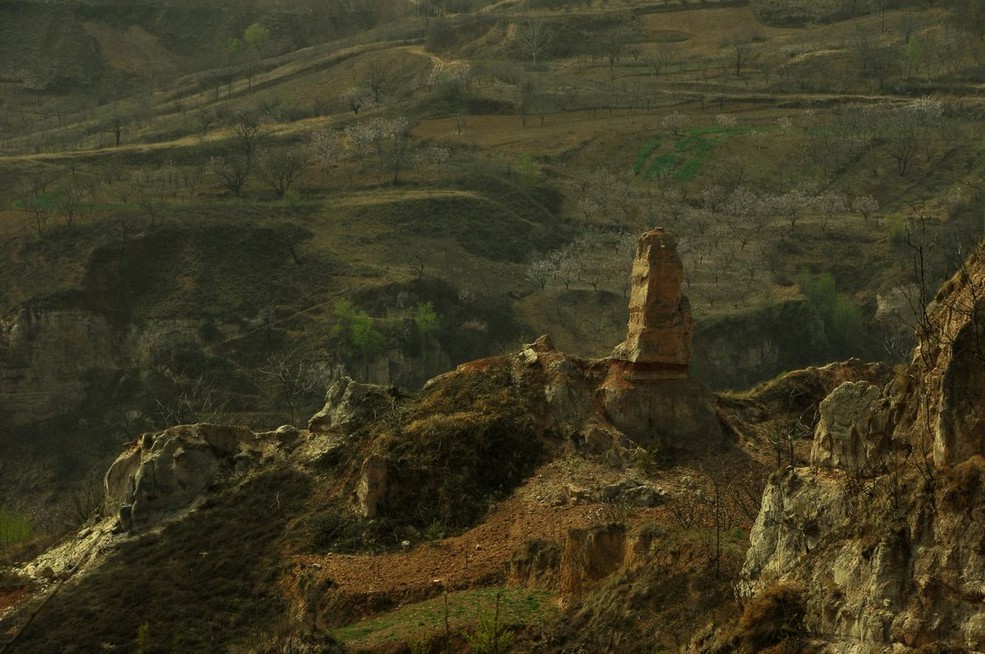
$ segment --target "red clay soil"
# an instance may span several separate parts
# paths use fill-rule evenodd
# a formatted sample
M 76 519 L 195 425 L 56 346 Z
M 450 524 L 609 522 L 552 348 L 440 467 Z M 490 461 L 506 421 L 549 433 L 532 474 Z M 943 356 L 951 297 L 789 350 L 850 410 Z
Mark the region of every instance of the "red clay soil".
M 416 601 L 436 594 L 445 586 L 456 589 L 504 583 L 510 559 L 528 542 L 537 539 L 564 543 L 568 530 L 626 520 L 622 509 L 612 504 L 572 502 L 565 487 L 585 488 L 613 482 L 623 477 L 625 473 L 577 458 L 567 458 L 542 465 L 532 477 L 508 498 L 498 504 L 483 523 L 460 535 L 438 541 L 415 544 L 410 551 L 371 555 L 299 555 L 294 557 L 296 579 L 304 575 L 306 585 L 316 582 L 323 588 L 332 590 L 333 603 L 349 604 L 344 598 L 384 597 L 401 602 Z M 633 508 L 634 519 L 668 520 L 664 509 Z M 374 612 L 367 600 L 363 614 Z
M 19 604 L 30 597 L 31 593 L 31 588 L 27 585 L 9 588 L 0 588 L 0 615 L 9 608 Z

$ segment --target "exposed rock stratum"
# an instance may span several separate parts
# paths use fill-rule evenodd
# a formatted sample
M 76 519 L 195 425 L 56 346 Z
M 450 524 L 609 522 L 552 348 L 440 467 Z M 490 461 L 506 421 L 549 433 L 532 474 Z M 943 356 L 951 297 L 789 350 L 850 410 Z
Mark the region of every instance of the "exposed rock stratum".
M 980 247 L 935 298 L 918 333 L 920 343 L 909 366 L 882 389 L 863 382 L 842 384 L 821 403 L 821 419 L 816 429 L 811 467 L 791 468 L 773 477 L 765 491 L 743 570 L 743 591 L 750 596 L 770 595 L 778 588 L 797 588 L 804 600 L 803 632 L 829 652 L 905 652 L 933 646 L 940 651 L 985 651 L 985 375 L 985 249 Z M 717 651 L 724 651 L 734 644 L 724 643 Z

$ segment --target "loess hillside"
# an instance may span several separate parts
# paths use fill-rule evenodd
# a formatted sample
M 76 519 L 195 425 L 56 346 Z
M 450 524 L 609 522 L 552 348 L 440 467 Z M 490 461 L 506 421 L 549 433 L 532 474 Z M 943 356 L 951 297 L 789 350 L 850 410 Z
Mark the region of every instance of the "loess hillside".
M 908 361 L 937 286 L 955 272 L 981 239 L 985 198 L 981 88 L 985 18 L 977 2 L 862 1 L 480 0 L 302 0 L 85 2 L 10 0 L 0 3 L 0 554 L 25 560 L 98 511 L 101 475 L 124 445 L 184 423 L 242 424 L 259 433 L 284 425 L 303 427 L 332 385 L 345 377 L 414 394 L 426 381 L 476 358 L 511 357 L 543 333 L 572 358 L 604 358 L 625 335 L 631 259 L 639 232 L 661 225 L 676 234 L 695 323 L 692 375 L 715 390 L 740 442 L 751 423 L 749 464 L 759 478 L 781 451 L 805 459 L 815 408 L 840 373 L 785 377 L 754 396 L 743 391 L 787 371 L 852 358 L 898 366 Z M 666 507 L 627 523 L 623 535 L 603 531 L 624 501 L 568 502 L 594 476 L 622 484 L 601 456 L 586 463 L 536 426 L 539 449 L 502 491 L 482 490 L 466 521 L 417 520 L 412 526 L 432 550 L 410 564 L 423 577 L 454 526 L 450 561 L 468 560 L 494 536 L 465 537 L 463 530 L 541 507 L 566 493 L 559 521 L 625 553 L 627 566 L 655 541 L 685 562 L 700 560 L 708 538 Z M 491 601 L 552 607 L 559 596 L 511 595 L 506 579 L 530 577 L 533 591 L 555 593 L 558 581 L 537 585 L 538 566 L 560 564 L 562 539 L 536 517 L 527 561 L 506 575 L 504 552 L 459 590 L 488 611 Z M 577 635 L 599 627 L 622 602 L 649 603 L 648 576 L 638 571 L 616 584 L 606 606 L 581 606 L 551 638 L 593 649 Z M 717 483 L 701 461 L 681 473 L 660 460 L 628 458 L 629 464 L 658 475 L 667 492 L 691 493 L 683 476 Z M 283 473 L 262 490 L 284 484 L 286 501 L 301 506 L 332 494 L 317 475 Z M 283 551 L 304 555 L 298 543 L 278 540 L 279 523 L 262 534 L 250 583 L 271 574 Z M 349 606 L 346 624 L 401 606 L 399 579 L 378 595 L 365 591 L 366 616 Z M 730 544 L 736 570 L 756 512 L 737 498 Z M 405 540 L 321 515 L 335 540 Z M 255 608 L 267 618 L 297 605 L 301 577 L 277 577 L 292 590 Z M 670 557 L 658 567 L 696 597 L 705 577 L 686 577 Z M 664 647 L 683 645 L 690 617 L 670 615 Z M 407 601 L 439 601 L 429 581 L 408 593 Z M 370 556 L 355 583 L 375 583 L 381 574 Z M 410 410 L 421 439 L 431 434 L 425 409 Z M 245 644 L 248 629 L 241 614 L 228 633 Z M 524 427 L 466 423 L 476 428 L 528 434 Z M 765 410 L 792 413 L 799 415 L 773 422 Z M 135 639 L 139 621 L 118 637 Z M 0 584 L 0 598 L 21 588 Z

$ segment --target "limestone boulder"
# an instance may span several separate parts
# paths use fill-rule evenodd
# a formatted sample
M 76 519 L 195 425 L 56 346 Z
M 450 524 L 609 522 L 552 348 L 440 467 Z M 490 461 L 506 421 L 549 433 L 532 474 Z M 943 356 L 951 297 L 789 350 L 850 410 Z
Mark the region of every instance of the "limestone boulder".
M 324 433 L 336 430 L 353 431 L 366 424 L 391 408 L 399 398 L 398 392 L 395 388 L 357 382 L 349 377 L 341 377 L 327 391 L 323 408 L 308 421 L 308 430 L 314 433 Z
M 362 516 L 369 519 L 375 518 L 382 507 L 389 489 L 388 480 L 388 468 L 386 460 L 378 456 L 370 456 L 364 460 L 361 474 L 357 489 L 357 498 Z
M 864 381 L 842 383 L 819 404 L 819 421 L 816 427 L 811 456 L 811 464 L 818 467 L 840 468 L 853 471 L 878 468 L 881 464 L 881 459 L 889 446 L 884 421 L 880 419 L 882 413 L 876 410 L 881 401 L 882 393 L 879 387 Z
M 136 531 L 151 526 L 165 517 L 190 505 L 205 492 L 220 474 L 233 472 L 242 461 L 253 461 L 256 457 L 249 452 L 258 448 L 255 433 L 244 427 L 202 424 L 176 426 L 159 433 L 146 434 L 111 465 L 104 478 L 106 507 L 119 515 L 121 528 Z

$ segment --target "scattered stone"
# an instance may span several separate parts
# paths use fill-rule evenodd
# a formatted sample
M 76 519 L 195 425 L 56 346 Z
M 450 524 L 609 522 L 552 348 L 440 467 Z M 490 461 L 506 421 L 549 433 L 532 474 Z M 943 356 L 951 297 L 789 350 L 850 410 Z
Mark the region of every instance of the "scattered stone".
M 660 498 L 655 490 L 648 486 L 643 485 L 633 488 L 627 489 L 623 492 L 623 496 L 628 503 L 634 506 L 651 508 L 657 506 L 660 502 Z
M 665 491 L 659 491 L 635 479 L 626 479 L 617 483 L 603 486 L 601 490 L 602 499 L 610 502 L 617 501 L 625 502 L 633 506 L 646 507 L 653 507 L 663 502 L 667 495 Z
M 572 484 L 569 484 L 564 487 L 564 495 L 566 503 L 577 504 L 587 503 L 593 501 L 593 492 L 589 489 L 576 486 Z

